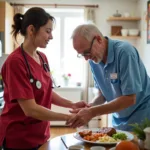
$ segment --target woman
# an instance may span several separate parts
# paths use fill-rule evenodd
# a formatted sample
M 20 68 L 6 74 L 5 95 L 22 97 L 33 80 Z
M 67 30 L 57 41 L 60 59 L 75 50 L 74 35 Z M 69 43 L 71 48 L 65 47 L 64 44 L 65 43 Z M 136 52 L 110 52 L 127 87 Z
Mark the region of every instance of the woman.
M 85 102 L 81 102 L 73 103 L 70 101 L 57 95 L 52 89 L 52 80 L 49 73 L 50 72 L 47 59 L 45 55 L 41 52 L 36 51 L 37 47 L 45 48 L 49 41 L 53 38 L 52 36 L 53 24 L 55 20 L 54 17 L 45 12 L 42 8 L 35 7 L 29 9 L 24 15 L 20 14 L 16 14 L 14 17 L 14 23 L 12 32 L 15 39 L 20 32 L 24 36 L 24 40 L 23 44 L 10 54 L 8 58 L 4 64 L 1 71 L 4 84 L 4 95 L 5 105 L 2 114 L 0 118 L 0 145 L 3 145 L 4 150 L 35 150 L 49 139 L 50 135 L 49 130 L 50 125 L 49 121 L 65 120 L 66 121 L 72 116 L 68 114 L 57 113 L 50 110 L 52 103 L 59 106 L 66 107 L 74 109 L 77 108 L 81 108 L 87 106 Z

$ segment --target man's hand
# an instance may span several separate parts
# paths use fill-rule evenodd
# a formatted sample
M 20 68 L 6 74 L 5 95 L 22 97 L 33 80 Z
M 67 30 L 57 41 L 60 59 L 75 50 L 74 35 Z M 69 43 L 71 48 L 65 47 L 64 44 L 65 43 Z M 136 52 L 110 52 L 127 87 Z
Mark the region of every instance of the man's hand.
M 75 103 L 74 103 L 72 108 L 73 109 L 68 111 L 71 113 L 77 113 L 83 108 L 89 107 L 91 106 L 84 101 L 80 101 Z
M 68 111 L 73 114 L 77 114 L 82 108 L 77 108 L 79 109 L 74 109 Z
M 66 125 L 68 125 L 74 128 L 82 126 L 88 123 L 94 116 L 92 114 L 92 110 L 91 112 L 90 108 L 84 108 L 80 110 L 76 115 L 71 117 L 66 123 Z

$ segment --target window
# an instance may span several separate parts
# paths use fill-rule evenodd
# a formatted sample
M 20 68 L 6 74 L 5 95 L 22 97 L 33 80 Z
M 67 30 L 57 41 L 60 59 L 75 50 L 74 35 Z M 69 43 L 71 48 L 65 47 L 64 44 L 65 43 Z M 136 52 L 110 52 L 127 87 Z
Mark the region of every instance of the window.
M 71 35 L 74 28 L 78 25 L 83 23 L 84 21 L 84 9 L 71 9 L 45 8 L 45 10 L 53 16 L 55 17 L 56 21 L 56 25 L 54 26 L 53 35 L 53 40 L 51 40 L 45 49 L 38 49 L 46 54 L 47 57 L 49 62 L 51 72 L 54 79 L 57 85 L 59 85 L 63 86 L 64 82 L 62 76 L 64 74 L 71 74 L 71 76 L 68 87 L 69 86 L 76 86 L 78 82 L 82 84 L 84 72 L 83 74 L 83 61 L 85 60 L 77 58 L 77 53 L 74 49 L 72 43 Z M 28 9 L 26 7 L 25 11 Z
M 69 86 L 75 86 L 77 82 L 82 82 L 83 80 L 83 60 L 77 58 L 77 54 L 75 50 L 73 48 L 71 36 L 73 29 L 78 25 L 83 23 L 84 21 L 84 10 L 82 9 L 46 9 L 47 13 L 48 12 L 56 18 L 56 23 L 55 27 L 53 31 L 53 40 L 49 43 L 47 47 L 43 52 L 47 55 L 51 69 L 53 77 L 54 77 L 57 84 L 59 84 L 64 85 L 62 75 L 70 73 L 71 77 L 69 82 Z

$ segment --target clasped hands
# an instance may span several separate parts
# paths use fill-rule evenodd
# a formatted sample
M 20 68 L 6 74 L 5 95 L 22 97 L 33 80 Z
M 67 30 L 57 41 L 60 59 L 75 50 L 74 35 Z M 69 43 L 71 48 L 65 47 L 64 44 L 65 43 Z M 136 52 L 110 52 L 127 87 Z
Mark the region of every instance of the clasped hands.
M 67 119 L 66 125 L 71 127 L 74 128 L 82 126 L 86 124 L 93 118 L 91 108 L 90 110 L 91 105 L 89 104 L 87 104 L 83 101 L 81 102 L 85 104 L 86 105 L 80 105 L 80 108 L 78 105 L 77 107 L 72 109 L 71 111 L 70 109 L 70 113 L 72 113 L 72 114 L 68 120 Z

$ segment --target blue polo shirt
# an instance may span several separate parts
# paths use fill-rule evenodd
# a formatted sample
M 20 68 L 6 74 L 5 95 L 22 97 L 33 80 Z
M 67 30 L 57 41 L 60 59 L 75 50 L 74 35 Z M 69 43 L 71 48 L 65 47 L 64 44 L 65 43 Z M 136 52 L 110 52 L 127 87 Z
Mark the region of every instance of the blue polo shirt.
M 95 64 L 92 60 L 89 60 L 95 83 L 95 87 L 99 89 L 101 91 L 107 102 L 109 102 L 113 100 L 118 97 L 125 95 L 136 94 L 136 104 L 118 112 L 113 113 L 112 122 L 113 126 L 117 129 L 130 131 L 133 128 L 128 124 L 135 123 L 139 123 L 145 118 L 149 118 L 150 120 L 150 79 L 143 64 L 135 47 L 134 47 L 129 43 L 125 41 L 113 40 L 112 40 L 108 38 L 108 55 L 106 63 L 100 62 L 99 64 Z

